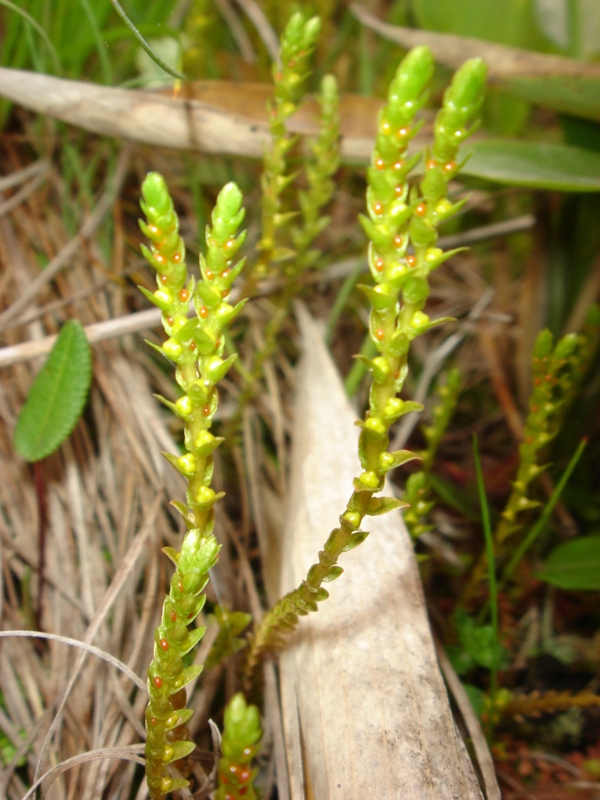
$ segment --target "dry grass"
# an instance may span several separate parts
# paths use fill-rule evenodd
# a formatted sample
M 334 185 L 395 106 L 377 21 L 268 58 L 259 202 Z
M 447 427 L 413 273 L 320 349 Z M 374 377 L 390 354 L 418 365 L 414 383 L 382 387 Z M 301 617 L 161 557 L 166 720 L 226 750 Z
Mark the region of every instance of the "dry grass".
M 168 419 L 152 396 L 149 372 L 140 362 L 140 336 L 99 344 L 94 348 L 94 379 L 86 414 L 66 443 L 42 464 L 43 490 L 37 494 L 32 469 L 14 452 L 11 433 L 40 362 L 21 363 L 4 369 L 0 380 L 0 517 L 3 632 L 34 630 L 37 619 L 41 630 L 63 639 L 3 638 L 0 648 L 0 679 L 5 707 L 0 711 L 0 729 L 18 750 L 2 774 L 0 795 L 13 799 L 24 797 L 29 785 L 39 778 L 52 798 L 127 798 L 140 778 L 140 741 L 144 739 L 145 671 L 152 655 L 153 634 L 169 571 L 159 547 L 176 543 L 182 527 L 166 500 L 182 496 L 185 484 L 160 455 L 160 450 L 177 451 Z M 123 286 L 93 239 L 70 247 L 60 211 L 60 182 L 38 188 L 0 218 L 0 308 L 8 309 L 24 296 L 28 300 L 5 317 L 4 345 L 53 333 L 72 314 L 87 325 L 125 313 Z M 38 253 L 50 260 L 69 247 L 69 251 L 53 281 L 40 281 Z M 41 592 L 39 575 L 41 502 L 46 506 L 44 579 Z M 19 325 L 19 314 L 40 310 L 39 318 Z M 120 671 L 116 658 L 138 677 L 137 683 Z M 205 722 L 210 704 L 205 685 L 202 703 Z M 94 646 L 86 651 L 73 647 L 67 638 Z M 114 196 L 104 206 L 104 213 L 115 214 Z M 117 228 L 113 243 L 125 232 Z

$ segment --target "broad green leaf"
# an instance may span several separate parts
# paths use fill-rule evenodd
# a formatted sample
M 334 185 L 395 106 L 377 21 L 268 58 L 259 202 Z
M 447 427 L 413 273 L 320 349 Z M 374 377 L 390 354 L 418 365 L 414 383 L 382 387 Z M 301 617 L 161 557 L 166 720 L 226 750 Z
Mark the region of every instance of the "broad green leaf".
M 550 553 L 543 568 L 536 577 L 558 588 L 569 590 L 581 590 L 600 591 L 600 535 L 592 535 L 574 539 L 558 546 Z
M 566 113 L 591 119 L 600 120 L 600 78 L 583 75 L 546 75 L 542 76 L 532 75 L 514 76 L 500 82 L 498 88 L 524 100 Z
M 43 459 L 59 447 L 73 429 L 84 407 L 91 379 L 91 351 L 84 330 L 78 321 L 71 320 L 64 325 L 44 366 L 36 377 L 17 422 L 14 437 L 15 449 L 27 460 L 33 462 Z
M 440 2 L 440 0 L 411 0 L 411 7 L 419 27 L 444 33 L 477 38 L 514 46 L 526 47 L 531 46 L 535 39 L 529 2 L 521 0 L 504 0 L 500 3 L 495 0 L 454 0 L 450 2 Z
M 462 174 L 470 175 L 504 184 L 540 189 L 575 192 L 591 192 L 600 191 L 600 154 L 567 145 L 510 140 L 490 139 L 473 144 L 471 157 L 462 169 Z

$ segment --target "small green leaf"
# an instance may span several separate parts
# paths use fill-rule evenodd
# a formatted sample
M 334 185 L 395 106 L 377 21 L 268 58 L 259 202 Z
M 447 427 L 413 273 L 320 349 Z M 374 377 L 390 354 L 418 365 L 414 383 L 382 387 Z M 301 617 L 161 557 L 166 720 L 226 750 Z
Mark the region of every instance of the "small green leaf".
M 341 576 L 343 572 L 343 568 L 337 565 L 334 565 L 329 569 L 328 573 L 321 579 L 325 582 L 329 582 L 334 580 Z
M 591 192 L 600 191 L 600 154 L 590 151 L 566 145 L 525 141 L 491 139 L 473 144 L 473 153 L 462 169 L 462 173 L 504 184 L 549 190 L 576 192 Z
M 84 330 L 78 321 L 70 320 L 63 326 L 46 362 L 34 381 L 25 404 L 18 418 L 13 441 L 17 452 L 30 462 L 41 460 L 57 449 L 72 431 L 84 408 L 91 380 L 91 351 Z
M 346 545 L 342 548 L 342 552 L 346 552 L 353 549 L 359 545 L 366 539 L 370 532 L 366 531 L 359 530 L 350 535 L 350 538 Z
M 371 500 L 367 509 L 366 514 L 370 516 L 375 516 L 382 515 L 390 511 L 402 508 L 406 508 L 408 504 L 395 498 L 389 497 L 374 497 Z
M 549 555 L 543 568 L 536 577 L 558 588 L 575 591 L 579 590 L 600 591 L 600 535 L 593 535 L 574 539 L 557 546 Z
M 164 763 L 172 763 L 187 757 L 189 755 L 197 748 L 194 742 L 183 740 L 175 741 L 169 742 L 169 745 L 173 752 L 169 759 Z

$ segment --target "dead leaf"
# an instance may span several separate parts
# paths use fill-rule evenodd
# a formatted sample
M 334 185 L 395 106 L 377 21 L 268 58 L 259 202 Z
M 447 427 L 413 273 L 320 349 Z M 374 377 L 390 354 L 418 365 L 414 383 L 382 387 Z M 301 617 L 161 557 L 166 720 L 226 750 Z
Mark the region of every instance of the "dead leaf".
M 0 96 L 38 113 L 48 115 L 91 132 L 179 150 L 199 150 L 210 153 L 261 158 L 270 140 L 266 105 L 272 95 L 272 88 L 267 84 L 208 81 L 184 85 L 179 94 L 113 88 L 79 81 L 72 81 L 26 71 L 0 68 Z M 343 160 L 364 163 L 369 161 L 375 137 L 378 112 L 383 100 L 350 94 L 342 96 L 340 106 L 341 151 Z M 314 135 L 318 132 L 318 103 L 309 99 L 287 123 L 290 133 Z M 423 146 L 427 131 L 412 141 L 415 151 Z
M 556 110 L 600 121 L 600 64 L 584 62 L 559 56 L 542 54 L 472 38 L 395 26 L 383 22 L 364 8 L 353 2 L 350 9 L 361 23 L 406 49 L 419 45 L 428 45 L 437 61 L 455 70 L 468 58 L 480 57 L 487 63 L 489 70 L 489 83 L 530 102 L 545 105 Z

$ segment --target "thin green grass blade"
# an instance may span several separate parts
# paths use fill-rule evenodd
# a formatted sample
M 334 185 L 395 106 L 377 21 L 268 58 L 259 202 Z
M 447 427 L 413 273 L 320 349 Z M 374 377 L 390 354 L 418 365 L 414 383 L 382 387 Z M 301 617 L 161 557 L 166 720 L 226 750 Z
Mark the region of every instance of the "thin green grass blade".
M 490 671 L 490 696 L 493 702 L 497 689 L 497 682 L 496 678 L 498 658 L 498 617 L 497 590 L 495 572 L 495 562 L 493 536 L 490 520 L 489 508 L 485 491 L 485 487 L 479 454 L 477 437 L 474 433 L 473 440 L 473 450 L 478 491 L 480 503 L 489 571 L 489 585 L 491 620 L 494 638 L 493 643 L 493 666 Z
M 336 297 L 328 319 L 325 340 L 328 346 L 330 345 L 335 327 L 358 280 L 367 267 L 364 259 L 357 259 L 356 265 L 345 280 Z
M 137 29 L 117 0 L 110 0 L 115 10 L 132 33 L 144 51 L 149 55 L 152 60 L 166 72 L 173 77 L 180 80 L 186 80 L 186 76 L 172 68 L 159 57 Z
M 114 85 L 114 81 L 112 68 L 103 37 L 95 15 L 90 4 L 89 0 L 78 0 L 88 21 L 91 29 L 102 69 L 104 83 L 109 86 Z
M 78 321 L 71 320 L 64 325 L 45 364 L 33 383 L 26 402 L 18 418 L 14 436 L 15 449 L 27 460 L 33 462 L 43 459 L 55 450 L 67 437 L 73 429 L 83 410 L 91 380 L 91 350 L 82 326 Z
M 356 360 L 349 372 L 345 380 L 344 385 L 345 390 L 348 397 L 353 397 L 360 385 L 367 371 L 366 367 L 362 361 Z M 367 333 L 360 351 L 360 354 L 368 358 L 373 358 L 378 352 L 376 346 L 369 333 Z
M 32 16 L 9 0 L 0 0 L 0 4 L 21 16 L 36 32 L 40 37 L 50 52 L 54 65 L 56 71 L 58 75 L 62 75 L 62 68 L 56 51 L 46 32 L 43 28 Z

